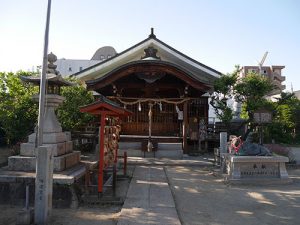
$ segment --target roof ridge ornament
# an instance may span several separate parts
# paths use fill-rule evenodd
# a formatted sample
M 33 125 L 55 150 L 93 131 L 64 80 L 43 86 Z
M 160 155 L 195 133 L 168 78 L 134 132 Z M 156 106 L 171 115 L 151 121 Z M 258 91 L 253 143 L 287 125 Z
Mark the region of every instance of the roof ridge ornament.
M 149 38 L 156 38 L 156 35 L 154 33 L 154 28 L 151 28 L 151 35 L 150 33 Z
M 157 49 L 151 46 L 147 47 L 149 48 L 144 49 L 145 55 L 140 58 L 143 59 L 154 60 L 158 60 L 162 59 L 160 57 L 156 55 L 158 51 Z

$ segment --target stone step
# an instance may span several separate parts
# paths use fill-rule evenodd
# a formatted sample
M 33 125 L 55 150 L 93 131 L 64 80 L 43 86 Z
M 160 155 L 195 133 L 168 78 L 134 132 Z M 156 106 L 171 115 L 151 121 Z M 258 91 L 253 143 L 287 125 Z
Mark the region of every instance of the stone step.
M 141 142 L 119 142 L 119 149 L 132 149 L 141 150 Z
M 35 171 L 36 167 L 36 158 L 32 156 L 22 156 L 18 155 L 16 156 L 12 156 L 8 158 L 8 169 L 14 171 Z M 63 155 L 55 157 L 54 158 L 54 171 L 57 172 L 62 171 L 71 167 L 79 163 L 80 159 L 80 151 L 76 151 Z
M 56 156 L 63 155 L 67 153 L 69 153 L 73 151 L 73 142 L 71 141 L 66 141 L 66 142 L 51 144 L 45 144 L 46 146 L 50 146 L 52 147 L 53 155 Z M 35 155 L 35 143 L 21 143 L 20 150 L 20 155 L 23 156 L 30 156 L 34 157 Z
M 125 151 L 127 152 L 127 156 L 132 157 L 155 157 L 153 156 L 160 158 L 182 158 L 183 153 L 182 148 L 182 143 L 158 143 L 157 148 L 157 150 L 154 155 L 154 152 L 143 152 L 141 146 L 141 142 L 119 142 L 119 150 L 118 154 L 119 156 L 123 156 Z
M 148 158 L 150 157 L 165 158 L 172 158 L 181 159 L 183 155 L 183 151 L 181 150 L 159 150 L 154 153 L 155 152 L 145 152 L 145 155 L 144 152 L 140 150 L 130 149 L 119 149 L 118 154 L 119 156 L 123 156 L 125 151 L 127 152 L 127 156 L 130 157 L 144 157 L 144 156 Z
M 157 145 L 157 149 L 158 151 L 173 150 L 182 150 L 182 143 L 158 143 Z M 141 147 L 141 142 L 119 142 L 119 149 L 122 150 L 141 150 L 142 146 Z
M 182 150 L 182 143 L 158 143 L 158 150 Z

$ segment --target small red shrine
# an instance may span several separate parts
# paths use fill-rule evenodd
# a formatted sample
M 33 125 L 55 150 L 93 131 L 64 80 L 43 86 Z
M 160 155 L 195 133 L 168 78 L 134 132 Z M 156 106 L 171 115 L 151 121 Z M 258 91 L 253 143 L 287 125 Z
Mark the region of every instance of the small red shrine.
M 100 116 L 100 124 L 99 131 L 100 129 L 99 148 L 99 159 L 98 182 L 98 193 L 103 193 L 103 170 L 110 166 L 116 166 L 117 161 L 118 157 L 118 141 L 119 137 L 120 127 L 117 120 L 121 117 L 126 117 L 131 115 L 131 112 L 121 107 L 117 104 L 115 102 L 111 101 L 103 96 L 101 96 L 99 100 L 91 104 L 81 107 L 80 110 L 81 112 L 85 112 L 93 115 Z

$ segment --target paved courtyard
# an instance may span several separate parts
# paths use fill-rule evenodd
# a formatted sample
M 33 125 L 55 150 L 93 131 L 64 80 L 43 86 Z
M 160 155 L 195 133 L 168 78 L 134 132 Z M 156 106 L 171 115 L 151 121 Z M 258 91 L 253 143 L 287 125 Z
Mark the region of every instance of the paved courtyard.
M 183 161 L 177 160 L 154 160 L 135 159 L 128 161 L 135 167 L 132 180 L 128 187 L 127 196 L 123 207 L 111 206 L 96 208 L 81 207 L 77 209 L 54 209 L 51 224 L 56 225 L 97 225 L 153 224 L 160 225 L 176 224 L 193 225 L 211 224 L 215 225 L 228 224 L 232 225 L 263 224 L 299 224 L 300 200 L 300 169 L 288 169 L 289 174 L 294 183 L 283 185 L 227 185 L 223 183 L 223 179 L 217 168 L 213 167 L 202 157 L 192 157 Z M 18 207 L 1 205 L 0 210 L 0 224 L 10 225 L 15 224 Z
M 289 170 L 294 182 L 292 184 L 267 186 L 254 185 L 248 186 L 244 185 L 234 186 L 225 185 L 221 176 L 210 168 L 185 167 L 178 166 L 176 167 L 167 167 L 166 169 L 169 180 L 169 184 L 174 195 L 176 207 L 182 224 L 187 225 L 200 225 L 204 224 L 217 225 L 225 224 L 236 225 L 241 224 L 245 225 L 249 224 L 299 224 L 300 200 L 300 189 L 299 170 Z

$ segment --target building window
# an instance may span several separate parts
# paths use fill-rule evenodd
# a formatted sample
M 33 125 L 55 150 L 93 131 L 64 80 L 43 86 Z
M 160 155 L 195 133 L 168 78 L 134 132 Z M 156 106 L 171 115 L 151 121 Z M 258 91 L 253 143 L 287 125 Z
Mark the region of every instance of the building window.
M 72 67 L 69 67 L 68 71 L 69 69 L 69 72 L 72 72 Z
M 267 74 L 267 71 L 265 70 L 261 71 L 264 73 L 262 74 Z
M 83 67 L 79 67 L 79 71 L 82 71 L 83 69 Z

